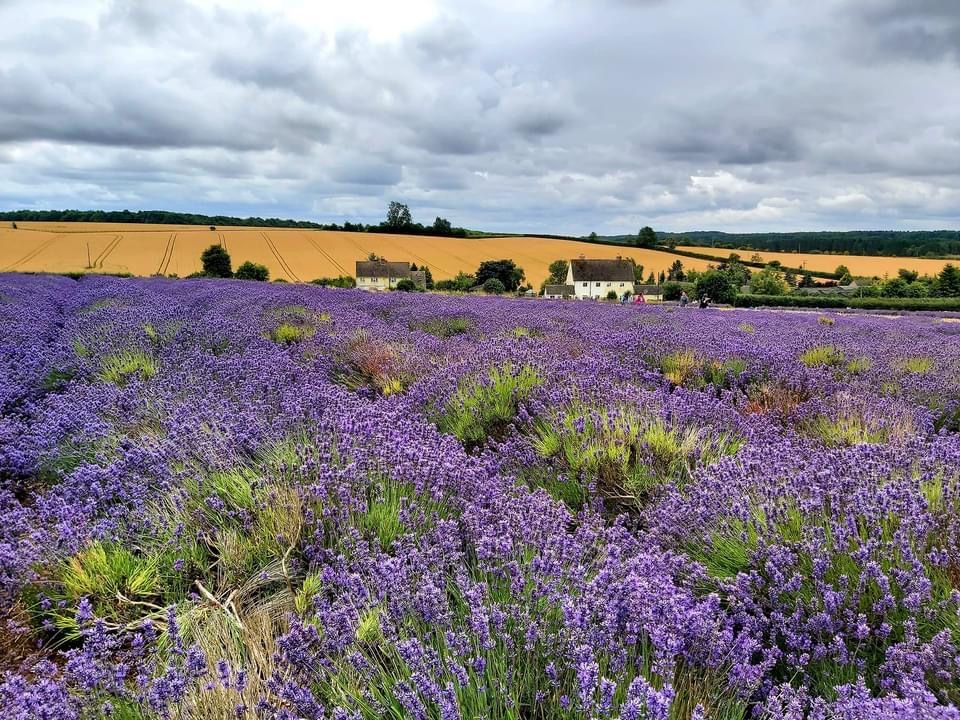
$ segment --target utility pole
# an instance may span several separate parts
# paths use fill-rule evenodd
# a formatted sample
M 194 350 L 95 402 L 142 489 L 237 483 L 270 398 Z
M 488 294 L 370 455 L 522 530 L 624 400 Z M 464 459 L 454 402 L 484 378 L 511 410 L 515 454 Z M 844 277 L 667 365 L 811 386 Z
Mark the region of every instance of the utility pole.
M 87 241 L 86 245 L 87 249 L 88 261 L 87 267 L 88 269 L 92 267 L 91 262 L 90 248 L 89 241 Z

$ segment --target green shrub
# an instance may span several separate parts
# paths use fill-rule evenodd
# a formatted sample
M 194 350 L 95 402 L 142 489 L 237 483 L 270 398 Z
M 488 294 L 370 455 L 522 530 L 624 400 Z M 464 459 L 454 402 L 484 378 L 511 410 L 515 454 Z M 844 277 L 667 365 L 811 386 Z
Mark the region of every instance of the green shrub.
M 82 308 L 81 308 L 79 312 L 84 314 L 96 312 L 98 310 L 119 305 L 119 301 L 113 298 L 102 298 L 104 299 L 97 300 Z
M 737 295 L 737 288 L 731 280 L 727 273 L 717 270 L 709 270 L 698 277 L 695 286 L 695 290 L 697 298 L 707 296 L 714 303 L 733 303 Z
M 606 300 L 610 301 L 614 301 L 618 300 L 618 295 L 616 291 L 614 290 L 610 290 L 606 295 Z
M 767 267 L 752 275 L 749 282 L 750 289 L 752 293 L 779 296 L 787 293 L 789 288 L 787 284 L 776 270 L 770 267 Z
M 695 287 L 695 283 L 671 282 L 665 282 L 662 287 L 663 299 L 666 301 L 676 301 L 680 299 L 682 293 L 686 291 L 689 296 L 694 294 Z
M 486 378 L 465 380 L 446 404 L 442 412 L 435 420 L 439 431 L 457 436 L 469 450 L 486 441 L 488 437 L 501 437 L 515 417 L 520 403 L 525 401 L 536 387 L 542 385 L 543 379 L 535 368 L 526 365 L 516 368 L 509 364 L 504 366 L 491 369 Z
M 104 381 L 112 383 L 122 387 L 134 376 L 139 376 L 144 379 L 152 378 L 156 374 L 158 367 L 155 359 L 144 351 L 137 349 L 127 349 L 108 355 L 101 360 L 99 378 Z
M 325 287 L 346 288 L 356 288 L 356 279 L 351 276 L 343 275 L 335 278 L 318 278 L 311 281 L 311 284 L 313 284 Z
M 503 282 L 496 278 L 488 278 L 481 286 L 484 292 L 491 294 L 502 294 L 506 291 L 506 287 Z
M 415 292 L 419 290 L 419 288 L 413 280 L 405 278 L 397 282 L 394 288 L 395 291 L 404 292 Z
M 250 261 L 245 261 L 236 270 L 234 277 L 241 280 L 266 281 L 269 279 L 269 269 L 264 265 L 254 263 Z
M 262 477 L 260 473 L 272 475 L 276 472 L 268 467 L 255 468 L 239 467 L 229 470 L 203 474 L 184 482 L 184 496 L 172 499 L 166 510 L 166 525 L 191 527 L 194 537 L 202 538 L 204 553 L 215 560 L 215 576 L 209 579 L 216 584 L 233 588 L 280 559 L 299 539 L 303 529 L 305 508 L 295 486 Z

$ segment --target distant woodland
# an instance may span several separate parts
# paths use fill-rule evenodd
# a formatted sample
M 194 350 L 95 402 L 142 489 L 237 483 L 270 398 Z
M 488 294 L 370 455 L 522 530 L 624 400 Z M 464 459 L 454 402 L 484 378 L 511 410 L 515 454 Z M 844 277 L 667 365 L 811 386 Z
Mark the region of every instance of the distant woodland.
M 735 234 L 709 231 L 674 234 L 658 234 L 666 241 L 676 240 L 676 244 L 681 244 L 736 249 L 779 252 L 819 252 L 835 254 L 922 257 L 939 257 L 960 255 L 960 231 L 877 231 L 770 233 Z
M 932 231 L 832 231 L 780 233 L 727 233 L 716 231 L 697 231 L 682 233 L 656 232 L 656 244 L 673 246 L 686 245 L 741 250 L 884 256 L 926 257 L 935 258 L 960 256 L 960 232 L 951 230 Z M 654 243 L 646 242 L 638 235 L 597 236 L 592 235 L 584 240 L 652 247 Z

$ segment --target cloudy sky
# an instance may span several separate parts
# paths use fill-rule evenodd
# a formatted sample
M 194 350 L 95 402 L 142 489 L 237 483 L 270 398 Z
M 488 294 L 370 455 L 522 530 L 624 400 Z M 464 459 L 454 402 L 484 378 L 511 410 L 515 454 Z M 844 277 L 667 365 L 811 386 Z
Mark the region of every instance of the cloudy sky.
M 348 0 L 162 0 L 0 0 L 0 209 L 43 208 L 165 209 L 338 221 L 379 221 L 390 199 L 408 202 L 416 219 L 429 223 L 438 213 L 464 226 L 494 230 L 582 234 L 635 232 L 642 223 L 673 231 L 712 229 L 743 231 L 879 228 L 954 228 L 960 224 L 960 0 Z

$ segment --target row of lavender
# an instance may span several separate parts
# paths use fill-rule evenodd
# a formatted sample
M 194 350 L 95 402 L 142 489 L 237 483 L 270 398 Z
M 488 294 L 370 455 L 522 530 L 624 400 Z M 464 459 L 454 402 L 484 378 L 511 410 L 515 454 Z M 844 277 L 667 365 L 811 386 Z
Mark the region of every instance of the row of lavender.
M 538 718 L 959 717 L 960 684 L 960 324 L 939 317 L 890 318 L 646 308 L 357 292 L 203 281 L 83 279 L 4 276 L 0 281 L 0 656 L 2 716 L 18 718 Z

